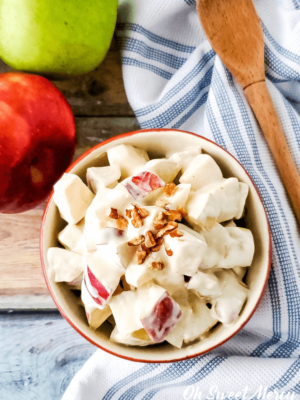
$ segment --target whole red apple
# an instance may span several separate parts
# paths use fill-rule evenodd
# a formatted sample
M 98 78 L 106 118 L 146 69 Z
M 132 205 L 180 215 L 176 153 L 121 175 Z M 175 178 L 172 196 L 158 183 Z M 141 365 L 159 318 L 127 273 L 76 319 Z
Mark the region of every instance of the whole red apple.
M 70 164 L 74 153 L 76 140 L 75 135 L 75 121 L 70 107 L 63 95 L 52 83 L 45 78 L 40 76 L 14 72 L 0 74 L 0 213 L 17 213 L 26 211 L 35 207 L 48 196 L 54 184 Z

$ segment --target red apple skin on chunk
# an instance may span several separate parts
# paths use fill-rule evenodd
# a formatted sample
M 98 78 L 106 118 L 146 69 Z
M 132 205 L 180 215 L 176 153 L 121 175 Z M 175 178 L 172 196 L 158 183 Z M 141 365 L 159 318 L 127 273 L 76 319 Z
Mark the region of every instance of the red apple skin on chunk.
M 0 74 L 0 208 L 0 213 L 17 213 L 26 211 L 35 207 L 49 195 L 54 183 L 58 180 L 72 161 L 76 143 L 75 130 L 75 123 L 71 108 L 62 93 L 49 81 L 45 78 L 40 76 L 15 72 Z
M 87 273 L 89 281 L 89 282 L 92 287 L 97 293 L 97 297 L 90 293 L 89 288 L 89 286 L 85 281 L 87 289 L 89 293 L 96 303 L 100 305 L 100 306 L 104 306 L 108 301 L 110 297 L 111 293 L 111 291 L 104 286 L 94 275 L 91 271 L 89 267 L 87 267 Z
M 151 339 L 155 343 L 162 342 L 175 326 L 180 319 L 182 315 L 179 305 L 171 298 L 166 291 L 163 295 L 155 305 L 152 312 L 148 317 L 141 319 L 141 323 Z
M 147 196 L 151 192 L 155 190 L 165 186 L 165 182 L 160 178 L 156 175 L 146 171 L 140 173 L 137 175 L 130 178 L 124 182 L 124 185 L 132 196 L 136 199 L 141 199 Z

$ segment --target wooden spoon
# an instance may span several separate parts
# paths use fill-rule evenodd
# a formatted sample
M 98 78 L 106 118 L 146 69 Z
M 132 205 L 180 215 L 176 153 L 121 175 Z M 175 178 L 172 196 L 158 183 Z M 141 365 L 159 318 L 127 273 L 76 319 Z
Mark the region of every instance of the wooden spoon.
M 265 82 L 264 57 L 264 44 L 263 35 L 259 19 L 254 6 L 251 0 L 197 0 L 197 9 L 200 20 L 207 37 L 216 53 L 225 65 L 241 85 L 248 101 L 258 121 L 271 150 L 294 209 L 299 224 L 300 222 L 300 178 L 295 164 L 293 160 L 270 95 Z

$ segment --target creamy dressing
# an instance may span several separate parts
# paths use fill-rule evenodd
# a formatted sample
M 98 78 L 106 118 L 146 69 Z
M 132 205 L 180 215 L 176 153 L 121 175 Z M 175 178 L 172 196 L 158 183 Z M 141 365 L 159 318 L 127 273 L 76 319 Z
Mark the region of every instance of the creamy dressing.
M 218 321 L 225 324 L 233 323 L 239 315 L 247 299 L 248 290 L 241 281 L 252 262 L 254 254 L 254 242 L 252 233 L 235 225 L 233 219 L 239 219 L 243 214 L 249 187 L 235 178 L 225 179 L 218 165 L 211 156 L 202 153 L 200 148 L 189 149 L 173 154 L 168 158 L 150 160 L 146 152 L 129 145 L 120 145 L 107 150 L 110 166 L 89 168 L 87 172 L 87 182 L 96 195 L 75 175 L 67 174 L 55 185 L 55 201 L 63 218 L 69 223 L 59 235 L 59 240 L 66 249 L 54 248 L 48 250 L 48 261 L 49 275 L 56 281 L 64 281 L 74 288 L 81 286 L 81 296 L 90 326 L 96 330 L 112 313 L 116 324 L 110 339 L 128 345 L 144 346 L 166 340 L 179 349 L 183 344 L 199 339 Z M 179 173 L 179 185 L 170 184 Z M 172 230 L 161 233 L 166 224 L 170 224 Z M 142 214 L 135 220 L 131 219 L 136 212 Z M 163 218 L 160 227 L 159 216 Z

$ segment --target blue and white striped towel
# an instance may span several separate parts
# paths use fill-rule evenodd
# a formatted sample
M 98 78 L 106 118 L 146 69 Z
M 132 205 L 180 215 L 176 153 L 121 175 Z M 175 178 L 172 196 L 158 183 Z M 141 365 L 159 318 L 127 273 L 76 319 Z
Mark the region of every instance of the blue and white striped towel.
M 64 396 L 63 400 L 108 399 L 217 399 L 217 391 L 224 394 L 223 398 L 230 398 L 230 392 L 244 394 L 244 398 L 267 398 L 266 390 L 273 393 L 288 392 L 296 398 L 300 398 L 300 256 L 299 235 L 294 218 L 282 184 L 270 153 L 241 89 L 213 51 L 200 26 L 195 7 L 195 0 L 121 0 L 117 30 L 118 39 L 122 49 L 124 82 L 129 101 L 142 128 L 168 127 L 191 131 L 213 140 L 228 150 L 245 166 L 260 191 L 269 217 L 273 241 L 273 265 L 268 286 L 258 309 L 250 321 L 239 334 L 217 349 L 199 358 L 172 364 L 148 365 L 122 360 L 98 350 L 74 378 Z M 265 41 L 265 56 L 267 83 L 286 135 L 293 156 L 300 171 L 300 0 L 256 0 L 255 4 L 262 23 Z

